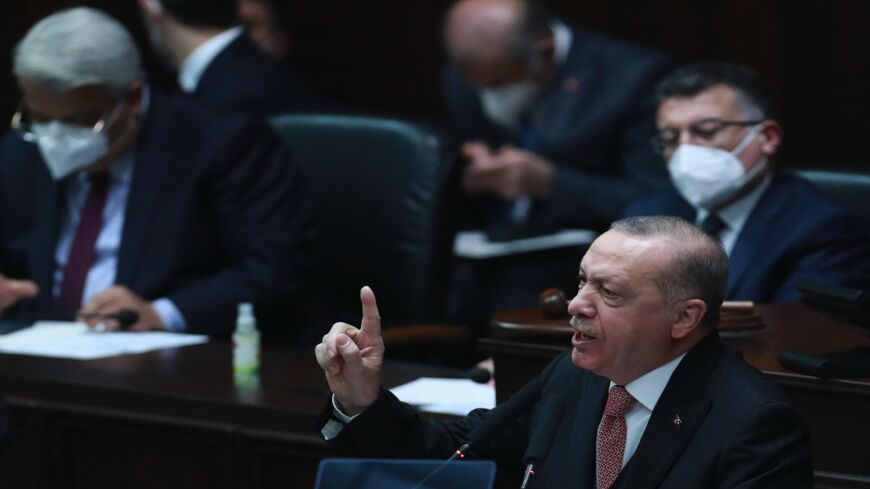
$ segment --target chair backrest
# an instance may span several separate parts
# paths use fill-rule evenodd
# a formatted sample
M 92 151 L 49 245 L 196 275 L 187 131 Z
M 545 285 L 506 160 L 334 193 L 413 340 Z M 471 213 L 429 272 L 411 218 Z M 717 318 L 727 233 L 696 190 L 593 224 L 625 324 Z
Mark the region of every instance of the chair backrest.
M 821 189 L 831 199 L 853 210 L 862 220 L 866 229 L 870 229 L 870 174 L 861 172 L 845 171 L 834 171 L 810 169 L 795 170 L 795 173 L 808 180 Z
M 315 307 L 321 308 L 319 316 L 325 322 L 345 321 L 357 324 L 360 317 L 359 288 L 369 284 L 377 294 L 381 315 L 386 323 L 405 323 L 411 321 L 438 320 L 443 309 L 452 235 L 446 203 L 454 199 L 443 196 L 454 159 L 438 135 L 415 125 L 397 120 L 359 116 L 290 114 L 272 118 L 272 125 L 290 148 L 293 161 L 299 166 L 314 199 L 316 221 L 319 227 L 318 250 L 319 265 L 316 293 L 320 298 Z

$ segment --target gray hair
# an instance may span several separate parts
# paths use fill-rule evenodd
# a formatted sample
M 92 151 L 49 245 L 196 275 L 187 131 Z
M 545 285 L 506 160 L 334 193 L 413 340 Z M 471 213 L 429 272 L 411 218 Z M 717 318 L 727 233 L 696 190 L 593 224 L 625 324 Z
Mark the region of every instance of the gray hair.
M 78 7 L 60 11 L 41 20 L 30 29 L 14 50 L 13 72 L 19 81 L 24 80 L 39 84 L 50 90 L 65 91 L 88 86 L 103 87 L 112 97 L 123 98 L 133 81 L 145 79 L 139 52 L 131 35 L 121 24 L 101 11 L 86 7 Z
M 728 276 L 728 258 L 720 243 L 711 238 L 696 226 L 682 219 L 668 216 L 643 216 L 623 219 L 613 223 L 609 229 L 633 236 L 662 237 L 674 243 L 674 250 L 670 264 L 661 274 L 654 278 L 654 282 L 661 292 L 667 304 L 672 305 L 681 300 L 696 298 L 703 300 L 707 306 L 707 310 L 700 323 L 714 328 L 719 323 L 719 309 L 724 299 Z

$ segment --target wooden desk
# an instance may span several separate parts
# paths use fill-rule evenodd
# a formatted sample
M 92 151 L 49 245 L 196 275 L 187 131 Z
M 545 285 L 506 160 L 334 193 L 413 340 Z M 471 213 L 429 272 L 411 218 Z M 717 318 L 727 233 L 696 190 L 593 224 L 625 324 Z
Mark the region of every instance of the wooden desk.
M 845 380 L 819 378 L 790 371 L 779 363 L 777 356 L 780 351 L 790 349 L 819 354 L 870 345 L 870 339 L 856 328 L 833 321 L 820 313 L 800 304 L 757 306 L 757 313 L 765 320 L 765 329 L 723 337 L 727 342 L 739 348 L 748 362 L 768 374 L 782 387 L 806 420 L 812 436 L 814 464 L 817 476 L 816 487 L 870 487 L 870 377 Z M 542 370 L 553 357 L 570 347 L 571 330 L 567 320 L 545 320 L 537 309 L 505 311 L 494 318 L 493 327 L 501 339 L 483 339 L 479 341 L 480 349 L 493 355 L 496 369 L 497 396 L 499 403 Z
M 318 462 L 324 457 L 336 455 L 311 428 L 329 392 L 312 352 L 293 352 L 283 349 L 263 349 L 261 389 L 238 389 L 233 386 L 230 345 L 222 341 L 202 345 L 92 361 L 81 361 L 6 355 L 0 355 L 0 390 L 4 391 L 10 408 L 12 435 L 0 460 L 0 488 L 234 488 L 313 487 Z M 438 371 L 389 362 L 384 369 L 384 385 L 393 386 Z

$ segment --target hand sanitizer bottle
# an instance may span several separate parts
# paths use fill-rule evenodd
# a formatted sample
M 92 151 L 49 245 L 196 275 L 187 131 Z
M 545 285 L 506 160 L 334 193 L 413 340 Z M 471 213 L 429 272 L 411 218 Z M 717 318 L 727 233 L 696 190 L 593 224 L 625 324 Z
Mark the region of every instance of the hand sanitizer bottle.
M 251 303 L 240 303 L 238 307 L 238 311 L 236 323 L 236 329 L 233 335 L 233 360 L 234 382 L 237 387 L 259 387 L 260 345 L 260 334 L 256 327 L 256 320 L 253 314 L 253 307 Z

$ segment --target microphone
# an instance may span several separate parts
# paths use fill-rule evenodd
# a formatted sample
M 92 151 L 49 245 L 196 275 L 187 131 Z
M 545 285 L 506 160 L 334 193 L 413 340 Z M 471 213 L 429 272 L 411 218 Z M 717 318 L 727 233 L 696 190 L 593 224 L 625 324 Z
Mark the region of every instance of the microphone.
M 541 405 L 538 412 L 540 413 L 539 423 L 531 434 L 529 444 L 524 456 L 523 461 L 526 465 L 523 480 L 521 485 L 521 489 L 525 489 L 535 472 L 535 465 L 545 459 L 547 453 L 555 433 L 559 421 L 561 417 L 564 401 L 561 396 L 548 396 L 541 401 Z
M 462 375 L 476 383 L 485 384 L 489 382 L 492 378 L 492 374 L 487 370 L 483 368 L 478 367 L 474 367 L 469 369 L 462 372 Z
M 94 313 L 90 314 L 80 314 L 79 317 L 84 320 L 95 319 L 101 320 L 112 319 L 117 321 L 121 330 L 125 330 L 134 324 L 139 320 L 139 314 L 136 310 L 124 308 L 110 314 L 98 314 Z
M 494 408 L 482 422 L 469 433 L 467 442 L 457 449 L 451 456 L 435 469 L 412 489 L 420 488 L 448 464 L 457 458 L 465 458 L 467 452 L 471 447 L 490 440 L 494 435 L 521 414 L 529 410 L 540 398 L 542 394 L 542 386 L 539 379 L 535 378 L 503 403 Z

